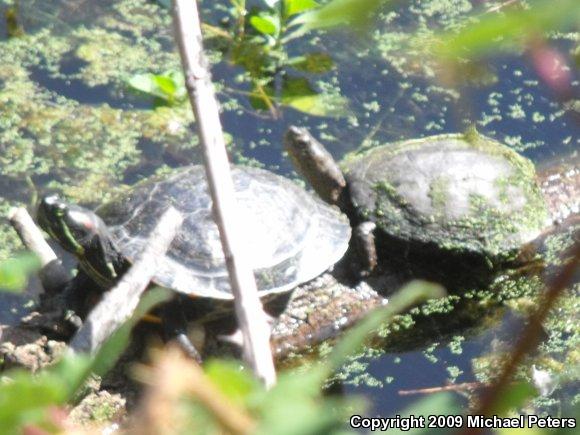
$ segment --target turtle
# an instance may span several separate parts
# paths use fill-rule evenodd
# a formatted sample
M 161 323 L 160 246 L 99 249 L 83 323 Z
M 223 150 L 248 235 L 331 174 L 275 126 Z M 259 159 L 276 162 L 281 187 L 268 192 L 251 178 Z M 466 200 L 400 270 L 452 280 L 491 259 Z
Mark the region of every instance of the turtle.
M 395 142 L 357 151 L 347 155 L 339 165 L 325 148 L 304 128 L 291 126 L 285 136 L 285 147 L 296 168 L 327 203 L 339 206 L 349 217 L 353 226 L 352 251 L 356 252 L 357 267 L 362 277 L 367 276 L 381 265 L 406 263 L 415 272 L 424 271 L 424 277 L 445 282 L 445 277 L 467 275 L 484 277 L 517 261 L 521 248 L 536 237 L 549 222 L 545 200 L 537 183 L 533 163 L 507 146 L 483 135 L 471 128 L 464 133 L 444 134 Z
M 218 230 L 212 215 L 212 201 L 208 191 L 204 167 L 196 165 L 174 171 L 170 176 L 150 178 L 138 183 L 116 198 L 96 208 L 94 212 L 78 205 L 68 203 L 56 195 L 45 196 L 39 203 L 37 218 L 40 226 L 66 250 L 75 255 L 78 260 L 78 273 L 68 287 L 70 294 L 82 299 L 82 293 L 79 288 L 91 284 L 102 290 L 110 289 L 128 269 L 145 247 L 150 233 L 166 209 L 171 205 L 183 214 L 184 221 L 164 258 L 160 262 L 151 283 L 171 289 L 180 294 L 207 302 L 204 309 L 211 309 L 233 299 Z M 240 219 L 244 228 L 243 240 L 251 249 L 251 261 L 259 295 L 265 298 L 290 291 L 298 285 L 316 277 L 328 269 L 342 257 L 347 249 L 351 231 L 348 219 L 338 208 L 327 204 L 288 179 L 263 169 L 241 166 L 232 166 L 232 174 Z M 183 334 L 184 323 L 173 320 L 172 327 L 181 341 L 197 359 L 198 355 Z M 182 315 L 173 310 L 171 316 L 183 319 Z

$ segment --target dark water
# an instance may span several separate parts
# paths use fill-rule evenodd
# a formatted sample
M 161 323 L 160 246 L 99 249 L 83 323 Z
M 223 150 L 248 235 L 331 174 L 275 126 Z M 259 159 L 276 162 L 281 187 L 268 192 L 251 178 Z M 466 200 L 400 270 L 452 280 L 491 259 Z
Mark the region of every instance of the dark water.
M 474 122 L 480 131 L 512 146 L 537 163 L 578 150 L 579 126 L 573 119 L 566 105 L 558 101 L 554 93 L 540 82 L 528 58 L 522 55 L 504 55 L 487 59 L 484 66 L 496 78 L 492 84 L 467 86 L 458 83 L 456 88 L 448 88 L 417 70 L 393 67 L 393 57 L 404 57 L 404 52 L 384 55 L 379 39 L 342 31 L 316 37 L 315 43 L 306 38 L 290 45 L 289 52 L 300 54 L 303 50 L 327 52 L 333 57 L 336 67 L 331 73 L 308 77 L 315 86 L 320 82 L 332 82 L 349 101 L 346 116 L 338 118 L 309 116 L 290 108 L 282 108 L 276 120 L 266 112 L 256 112 L 244 97 L 235 97 L 236 109 L 228 109 L 232 94 L 225 90 L 219 96 L 224 108 L 221 119 L 225 130 L 233 137 L 232 156 L 252 159 L 279 173 L 293 176 L 293 169 L 282 152 L 281 137 L 290 124 L 307 126 L 317 135 L 322 135 L 336 159 L 357 148 L 366 140 L 378 143 L 439 133 L 460 131 Z M 377 379 L 394 378 L 382 388 L 346 385 L 347 392 L 362 393 L 372 401 L 374 413 L 386 416 L 400 411 L 417 398 L 413 395 L 399 395 L 399 391 L 445 385 L 450 376 L 448 368 L 453 366 L 462 371 L 456 382 L 474 382 L 471 364 L 473 358 L 491 350 L 495 339 L 510 337 L 513 325 L 520 323 L 507 313 L 505 319 L 493 328 L 470 337 L 463 342 L 461 354 L 452 353 L 444 340 L 431 353 L 438 362 L 429 361 L 422 350 L 384 356 L 378 359 L 369 359 L 368 373 Z M 152 107 L 153 101 L 107 84 L 92 86 L 73 76 L 86 65 L 74 55 L 76 46 L 70 45 L 60 63 L 60 76 L 53 75 L 42 62 L 27 67 L 31 80 L 37 86 L 85 107 L 99 107 L 105 104 L 115 109 L 145 111 Z M 110 13 L 110 2 L 72 2 L 64 0 L 45 2 L 22 1 L 18 16 L 22 26 L 29 35 L 50 26 L 53 36 L 65 35 L 82 25 L 90 26 L 96 18 Z M 121 180 L 130 183 L 152 172 L 160 165 L 179 166 L 195 156 L 195 152 L 172 145 L 160 149 L 159 144 L 143 137 L 139 142 L 140 161 L 122 172 Z M 242 70 L 224 61 L 213 67 L 214 80 L 225 87 L 248 91 L 249 87 L 232 80 Z M 22 198 L 14 197 L 15 187 L 23 185 L 17 175 L 1 173 L 0 178 L 0 198 L 9 199 L 11 204 L 28 202 L 26 190 L 22 190 Z M 377 31 L 394 31 L 413 22 L 413 13 L 403 13 L 402 18 L 393 24 L 379 24 Z M 6 321 L 14 320 L 15 299 L 11 297 L 0 300 L 0 313 Z M 35 179 L 39 193 L 52 189 L 50 183 L 57 173 L 49 170 Z M 212 10 L 212 2 L 203 2 L 205 19 L 215 23 L 224 13 Z M 8 44 L 6 20 L 0 22 L 0 44 Z M 564 53 L 572 46 L 565 39 L 553 42 Z M 11 144 L 0 143 L 0 154 Z M 130 36 L 130 27 L 119 31 Z M 574 84 L 577 90 L 577 74 L 574 70 Z M 147 65 L 141 65 L 139 70 L 147 70 Z

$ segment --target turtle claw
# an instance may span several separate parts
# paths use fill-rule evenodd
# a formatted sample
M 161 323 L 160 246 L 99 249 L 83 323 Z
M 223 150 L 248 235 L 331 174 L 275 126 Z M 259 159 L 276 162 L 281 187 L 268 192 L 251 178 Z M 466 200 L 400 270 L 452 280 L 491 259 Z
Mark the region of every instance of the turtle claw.
M 202 362 L 202 358 L 200 354 L 187 336 L 187 335 L 183 333 L 179 333 L 173 338 L 179 346 L 186 355 L 194 360 L 201 365 Z

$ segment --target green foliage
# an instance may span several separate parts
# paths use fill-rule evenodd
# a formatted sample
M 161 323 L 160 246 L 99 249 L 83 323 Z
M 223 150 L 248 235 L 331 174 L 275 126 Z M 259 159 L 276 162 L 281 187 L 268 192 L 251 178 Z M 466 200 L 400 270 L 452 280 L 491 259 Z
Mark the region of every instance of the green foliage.
M 318 3 L 313 0 L 288 0 L 284 2 L 285 4 L 285 15 L 289 17 L 298 14 L 302 13 L 309 10 L 317 7 Z
M 167 71 L 161 74 L 155 74 L 149 73 L 141 74 L 137 74 L 131 77 L 127 82 L 130 87 L 135 90 L 160 99 L 170 105 L 175 104 L 184 100 L 186 96 L 186 91 L 183 73 L 180 71 Z
M 290 370 L 280 374 L 276 385 L 268 391 L 264 390 L 263 386 L 255 381 L 252 375 L 238 364 L 215 361 L 208 363 L 205 369 L 207 375 L 219 389 L 223 393 L 234 403 L 239 405 L 257 418 L 258 426 L 254 433 L 261 434 L 297 435 L 322 433 L 329 434 L 347 433 L 344 424 L 352 413 L 363 412 L 364 406 L 360 400 L 324 397 L 322 391 L 323 384 L 330 374 L 344 364 L 348 357 L 358 350 L 369 336 L 377 330 L 383 323 L 388 322 L 396 315 L 425 300 L 444 296 L 444 291 L 440 286 L 420 281 L 415 281 L 399 291 L 390 301 L 387 307 L 375 311 L 344 336 L 326 359 L 308 370 Z
M 347 356 L 360 348 L 369 332 L 378 330 L 381 325 L 392 320 L 395 315 L 406 311 L 413 306 L 429 300 L 435 300 L 445 297 L 445 290 L 440 285 L 418 280 L 409 283 L 395 294 L 389 301 L 387 307 L 380 309 L 369 315 L 348 333 L 335 348 L 329 358 L 329 369 L 332 370 L 338 369 L 340 365 L 346 360 Z
M 452 432 L 448 429 L 433 429 L 427 427 L 428 417 L 434 415 L 452 416 L 461 414 L 461 410 L 458 402 L 451 393 L 438 393 L 424 398 L 415 402 L 401 412 L 399 416 L 404 417 L 413 416 L 417 418 L 421 416 L 425 419 L 425 427 L 410 430 L 413 435 L 439 433 L 447 433 Z M 389 433 L 400 434 L 406 434 L 410 432 L 401 429 L 389 429 Z
M 326 433 L 331 434 L 345 433 L 344 424 L 350 414 L 363 411 L 362 401 L 340 398 L 325 398 L 321 389 L 325 379 L 345 361 L 347 357 L 359 348 L 373 331 L 396 314 L 428 298 L 442 296 L 441 288 L 428 283 L 414 282 L 395 295 L 388 307 L 378 310 L 348 333 L 326 360 L 307 372 L 290 371 L 280 374 L 278 383 L 268 391 L 246 370 L 238 363 L 214 360 L 206 363 L 205 374 L 215 388 L 221 392 L 240 413 L 252 415 L 258 423 L 254 433 L 289 435 Z M 134 315 L 98 352 L 94 358 L 68 355 L 56 365 L 34 376 L 19 370 L 5 373 L 10 382 L 0 383 L 0 426 L 6 434 L 19 433 L 24 426 L 33 426 L 53 430 L 49 416 L 52 408 L 71 402 L 91 373 L 103 374 L 113 365 L 126 345 L 129 331 L 137 320 L 154 306 L 170 297 L 168 292 L 156 289 L 145 295 Z M 219 427 L 219 421 L 202 401 L 192 400 L 185 424 L 205 434 L 210 427 Z
M 20 433 L 23 426 L 37 425 L 48 430 L 52 428 L 49 416 L 50 410 L 58 406 L 62 406 L 73 401 L 85 382 L 92 373 L 105 374 L 116 362 L 128 343 L 130 332 L 133 327 L 145 313 L 149 312 L 154 306 L 167 300 L 172 294 L 166 289 L 153 289 L 145 294 L 131 318 L 108 339 L 92 358 L 87 356 L 67 354 L 55 365 L 35 375 L 20 369 L 9 371 L 3 374 L 6 380 L 0 384 L 0 427 L 5 435 Z
M 305 31 L 335 27 L 339 25 L 352 24 L 362 25 L 381 4 L 386 3 L 386 0 L 332 0 L 320 8 L 304 14 L 295 21 L 301 25 L 301 31 Z
M 270 35 L 276 38 L 279 36 L 281 26 L 280 19 L 279 15 L 270 14 L 266 12 L 261 12 L 258 14 L 250 17 L 250 23 L 256 30 L 264 35 Z
M 297 31 L 300 17 L 319 6 L 314 0 L 279 0 L 265 1 L 262 8 L 257 7 L 247 10 L 244 2 L 231 1 L 234 7 L 229 9 L 234 25 L 230 28 L 227 37 L 215 31 L 217 38 L 225 39 L 224 50 L 233 63 L 244 68 L 247 74 L 246 78 L 252 89 L 249 95 L 250 102 L 253 108 L 259 110 L 268 110 L 276 117 L 279 106 L 286 106 L 314 116 L 343 116 L 346 112 L 347 100 L 339 95 L 331 95 L 317 89 L 310 83 L 310 79 L 303 76 L 297 76 L 292 70 L 313 74 L 323 74 L 332 70 L 335 64 L 328 53 L 307 53 L 294 57 L 288 56 L 288 46 L 291 41 L 303 35 L 304 31 Z M 282 86 L 276 86 L 281 80 Z
M 560 0 L 555 8 L 553 0 L 537 0 L 529 2 L 529 8 L 507 8 L 503 14 L 486 14 L 479 18 L 477 22 L 473 23 L 459 31 L 443 35 L 437 46 L 437 54 L 446 57 L 477 57 L 487 53 L 496 52 L 502 48 L 511 48 L 549 31 L 562 31 L 572 28 L 580 22 L 580 9 L 576 0 Z
M 214 40 L 224 55 L 235 65 L 242 67 L 246 72 L 245 80 L 250 84 L 251 91 L 247 94 L 253 109 L 270 111 L 274 117 L 278 117 L 278 106 L 286 106 L 310 115 L 334 117 L 345 116 L 348 101 L 340 95 L 331 95 L 324 91 L 316 90 L 308 78 L 291 76 L 290 69 L 311 74 L 324 74 L 334 69 L 334 62 L 328 53 L 308 53 L 290 58 L 288 54 L 288 45 L 292 40 L 304 35 L 309 30 L 300 24 L 302 16 L 320 7 L 314 0 L 264 0 L 262 6 L 253 5 L 251 9 L 246 7 L 246 1 L 230 0 L 232 7 L 227 9 L 233 24 L 226 30 L 208 25 L 204 25 L 204 34 Z M 183 97 L 172 96 L 176 83 L 160 84 L 160 76 L 152 74 L 138 74 L 129 79 L 129 86 L 139 91 L 162 99 L 170 105 L 178 101 Z M 285 83 L 280 90 L 276 84 L 280 78 Z M 288 87 L 300 79 L 301 85 Z
M 28 276 L 40 268 L 40 262 L 37 256 L 31 253 L 23 253 L 14 257 L 13 257 L 0 262 L 0 291 L 18 292 L 25 288 L 28 278 Z
M 74 387 L 81 385 L 88 375 L 91 363 L 87 357 L 75 357 L 67 356 L 60 363 L 36 376 L 32 375 L 28 372 L 21 370 L 10 371 L 5 374 L 7 381 L 0 384 L 0 426 L 4 434 L 12 434 L 21 433 L 22 427 L 26 425 L 39 425 L 45 427 L 50 426 L 48 419 L 48 412 L 51 407 L 62 406 L 73 397 Z
M 534 386 L 527 382 L 520 381 L 512 384 L 503 389 L 502 393 L 496 402 L 491 413 L 495 415 L 504 416 L 509 416 L 515 409 L 519 409 L 532 399 L 537 396 L 537 390 Z

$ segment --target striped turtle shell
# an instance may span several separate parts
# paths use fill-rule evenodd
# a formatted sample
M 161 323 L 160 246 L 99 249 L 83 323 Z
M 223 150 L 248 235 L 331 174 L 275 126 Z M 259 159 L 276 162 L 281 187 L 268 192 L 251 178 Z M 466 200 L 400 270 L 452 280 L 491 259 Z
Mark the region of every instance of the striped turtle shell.
M 232 170 L 241 227 L 243 240 L 248 249 L 260 296 L 288 291 L 297 285 L 314 278 L 326 270 L 341 258 L 347 249 L 351 231 L 348 219 L 337 208 L 328 205 L 287 179 L 262 169 L 236 166 Z M 232 294 L 217 227 L 212 218 L 212 202 L 209 195 L 203 166 L 193 166 L 178 171 L 163 179 L 153 178 L 139 183 L 127 193 L 98 208 L 96 212 L 106 223 L 120 252 L 131 262 L 143 250 L 149 235 L 165 210 L 172 205 L 184 215 L 184 223 L 159 266 L 153 282 L 189 295 L 231 300 Z

